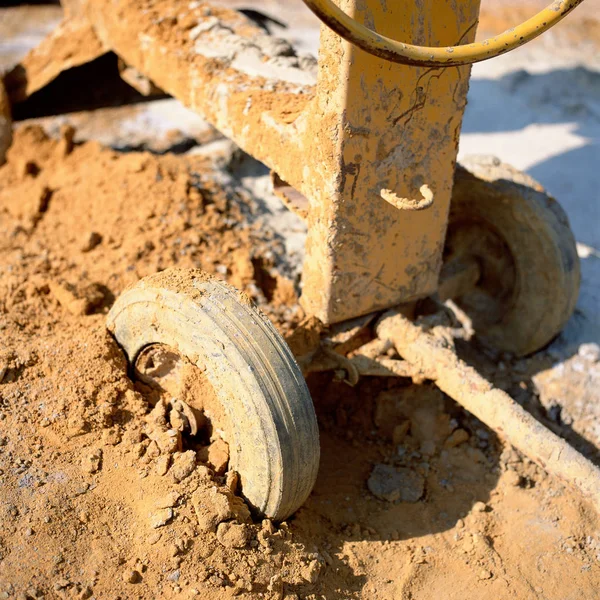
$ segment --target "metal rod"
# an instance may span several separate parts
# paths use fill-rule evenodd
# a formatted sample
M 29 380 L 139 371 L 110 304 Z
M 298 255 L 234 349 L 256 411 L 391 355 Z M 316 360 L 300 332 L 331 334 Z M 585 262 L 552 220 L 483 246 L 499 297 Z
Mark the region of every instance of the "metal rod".
M 495 388 L 474 369 L 457 357 L 446 327 L 435 328 L 430 332 L 406 318 L 396 310 L 389 310 L 383 316 L 375 328 L 379 337 L 393 342 L 401 356 L 422 372 L 442 390 L 548 473 L 577 488 L 593 505 L 600 513 L 600 470 L 564 440 L 551 432 L 503 391 Z M 440 330 L 436 336 L 436 329 Z

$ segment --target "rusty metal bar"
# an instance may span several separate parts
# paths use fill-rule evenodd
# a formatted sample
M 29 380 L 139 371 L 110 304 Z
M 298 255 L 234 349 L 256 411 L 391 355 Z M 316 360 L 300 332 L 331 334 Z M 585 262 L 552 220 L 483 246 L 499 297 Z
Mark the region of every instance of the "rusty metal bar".
M 437 336 L 435 327 L 431 332 L 406 318 L 398 310 L 391 310 L 384 314 L 376 327 L 377 334 L 381 339 L 393 341 L 399 354 L 438 386 L 442 390 L 548 473 L 577 488 L 600 512 L 600 470 L 565 441 L 546 428 L 502 390 L 497 389 L 457 356 L 452 344 L 448 342 L 447 328 L 441 327 Z
M 392 377 L 402 377 L 409 378 L 422 376 L 418 370 L 409 362 L 402 360 L 378 357 L 371 357 L 359 353 L 349 358 L 340 355 L 334 356 L 334 351 L 326 352 L 320 350 L 303 371 L 305 376 L 311 373 L 328 371 L 343 370 L 347 372 L 347 381 L 352 385 L 356 385 L 359 376 Z

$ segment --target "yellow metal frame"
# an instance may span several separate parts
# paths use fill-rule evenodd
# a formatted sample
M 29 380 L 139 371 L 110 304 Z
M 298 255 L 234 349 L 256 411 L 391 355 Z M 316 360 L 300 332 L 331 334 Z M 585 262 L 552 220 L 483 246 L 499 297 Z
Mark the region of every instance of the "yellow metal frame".
M 204 117 L 248 153 L 272 169 L 281 188 L 293 191 L 308 225 L 301 303 L 306 311 L 329 325 L 432 294 L 438 290 L 460 130 L 470 75 L 469 65 L 447 68 L 453 57 L 435 66 L 398 64 L 366 51 L 345 40 L 326 24 L 321 27 L 318 80 L 298 67 L 285 68 L 279 76 L 272 73 L 265 54 L 265 72 L 245 68 L 244 61 L 231 61 L 232 36 L 248 39 L 250 48 L 263 33 L 235 11 L 219 8 L 211 15 L 197 15 L 198 23 L 217 14 L 222 27 L 207 27 L 183 50 L 174 40 L 190 38 L 186 30 L 167 38 L 154 33 L 153 13 L 141 10 L 137 0 L 110 0 L 88 2 L 85 11 L 104 47 L 109 48 L 167 92 Z M 336 0 L 341 15 L 379 33 L 377 39 L 408 38 L 420 49 L 454 47 L 453 55 L 473 46 L 479 12 L 479 0 Z M 581 1 L 557 2 L 550 17 L 557 17 Z M 156 12 L 173 10 L 168 0 L 156 0 Z
M 304 0 L 305 4 L 329 27 L 339 35 L 368 53 L 392 62 L 422 67 L 457 66 L 471 64 L 496 57 L 517 48 L 534 39 L 555 25 L 580 4 L 584 0 L 563 0 L 554 2 L 531 18 L 499 35 L 480 42 L 462 45 L 439 47 L 419 46 L 395 40 L 375 32 L 348 16 L 330 0 Z
M 319 52 L 319 71 L 315 97 L 305 114 L 306 136 L 301 160 L 304 166 L 301 179 L 292 180 L 287 173 L 278 173 L 308 199 L 308 230 L 301 302 L 306 312 L 329 324 L 427 296 L 437 290 L 448 217 L 461 122 L 466 100 L 470 70 L 468 65 L 455 68 L 425 68 L 388 62 L 344 40 L 326 24 L 322 25 Z M 382 2 L 378 0 L 339 0 L 341 10 L 384 35 L 397 35 L 435 46 L 474 40 L 480 0 L 434 0 Z

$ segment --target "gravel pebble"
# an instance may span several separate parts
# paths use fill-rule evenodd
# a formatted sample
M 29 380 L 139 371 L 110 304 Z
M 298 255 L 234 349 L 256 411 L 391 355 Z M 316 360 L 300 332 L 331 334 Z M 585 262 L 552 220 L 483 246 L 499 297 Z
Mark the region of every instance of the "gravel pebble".
M 421 475 L 407 468 L 395 468 L 391 466 L 382 464 L 376 464 L 368 481 L 368 489 L 378 498 L 392 502 L 398 501 L 414 503 L 419 501 L 424 492 L 425 480 Z
M 192 449 L 182 453 L 173 453 L 173 463 L 169 471 L 176 482 L 180 482 L 192 473 L 196 465 L 196 454 Z
M 128 570 L 123 573 L 123 579 L 126 583 L 130 583 L 133 584 L 138 582 L 141 580 L 141 576 L 139 572 L 135 570 Z
M 155 529 L 161 527 L 165 525 L 172 519 L 174 514 L 172 508 L 164 508 L 166 509 L 161 509 L 152 514 L 150 518 L 150 523 L 151 527 Z
M 217 530 L 217 538 L 223 546 L 231 548 L 245 548 L 250 540 L 251 532 L 247 525 L 228 521 L 219 524 Z

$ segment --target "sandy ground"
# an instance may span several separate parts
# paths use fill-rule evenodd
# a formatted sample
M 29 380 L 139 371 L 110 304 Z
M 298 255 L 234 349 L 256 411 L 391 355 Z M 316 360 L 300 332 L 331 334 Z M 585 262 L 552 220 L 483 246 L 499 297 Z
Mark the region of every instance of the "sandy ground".
M 187 139 L 198 144 L 184 157 L 172 157 L 160 168 L 155 157 L 134 152 L 116 154 L 87 143 L 64 157 L 42 136 L 23 130 L 12 159 L 0 172 L 2 351 L 7 370 L 0 389 L 0 417 L 5 425 L 0 444 L 0 597 L 153 598 L 157 597 L 346 598 L 385 599 L 482 598 L 588 599 L 600 597 L 600 522 L 587 506 L 525 459 L 498 442 L 492 433 L 432 387 L 365 379 L 355 389 L 322 375 L 309 380 L 321 427 L 322 461 L 316 488 L 304 508 L 283 527 L 262 523 L 248 525 L 248 546 L 235 549 L 199 524 L 194 500 L 203 488 L 224 483 L 202 469 L 180 480 L 160 472 L 161 457 L 146 451 L 154 436 L 145 395 L 131 385 L 121 356 L 102 326 L 106 307 L 128 282 L 172 264 L 201 267 L 247 290 L 286 334 L 303 316 L 284 278 L 279 301 L 265 285 L 264 273 L 297 281 L 305 232 L 303 223 L 271 196 L 265 168 L 239 153 L 175 100 L 167 99 L 146 104 L 37 120 L 53 136 L 66 121 L 77 126 L 76 141 L 95 140 L 115 149 L 167 150 Z M 460 144 L 460 154 L 493 154 L 536 177 L 567 210 L 579 247 L 583 278 L 578 309 L 561 336 L 547 350 L 524 362 L 474 353 L 479 367 L 535 414 L 598 463 L 600 440 L 600 363 L 595 344 L 600 343 L 600 60 L 592 42 L 573 33 L 593 16 L 586 3 L 579 24 L 501 59 L 475 66 Z M 58 21 L 57 9 L 34 9 L 25 21 L 21 9 L 2 9 L 0 25 L 15 32 L 0 41 L 1 64 L 10 65 Z M 417 502 L 388 502 L 374 497 L 366 486 L 374 466 L 388 464 L 414 473 Z M 288 8 L 289 30 L 278 30 L 308 51 L 315 51 L 319 34 L 313 18 L 299 3 Z M 201 172 L 199 192 L 203 199 L 227 189 L 228 202 L 214 204 L 211 220 L 198 207 L 198 196 L 179 196 L 178 182 Z M 28 154 L 41 164 L 43 182 L 57 192 L 42 215 L 36 190 L 20 167 Z M 155 168 L 173 173 L 171 188 L 152 189 Z M 88 303 L 90 315 L 81 314 L 65 297 L 64 289 Z M 103 185 L 89 175 L 103 169 L 123 185 Z M 392 443 L 392 426 L 408 422 L 407 436 L 399 443 Z M 94 231 L 104 240 L 96 249 L 83 251 Z M 465 441 L 454 446 L 451 437 L 456 430 L 467 432 Z M 129 194 L 135 195 L 139 209 L 129 215 Z M 171 509 L 172 519 L 156 528 L 157 519 Z M 276 1 L 262 7 L 278 15 Z

